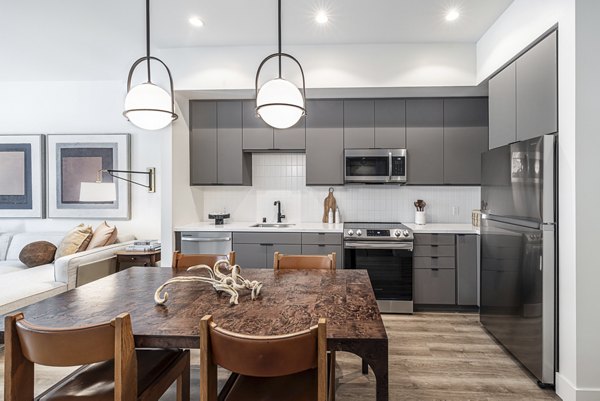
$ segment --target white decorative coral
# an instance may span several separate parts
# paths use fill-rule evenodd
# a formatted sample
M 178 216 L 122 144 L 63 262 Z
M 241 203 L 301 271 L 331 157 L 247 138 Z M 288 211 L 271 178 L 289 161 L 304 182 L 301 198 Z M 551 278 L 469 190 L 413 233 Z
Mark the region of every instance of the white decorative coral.
M 241 269 L 239 265 L 230 265 L 229 261 L 225 260 L 221 260 L 216 262 L 212 269 L 206 265 L 200 265 L 192 266 L 186 270 L 190 272 L 204 270 L 208 272 L 210 276 L 182 276 L 171 278 L 155 290 L 154 300 L 157 304 L 162 305 L 168 300 L 168 294 L 166 290 L 161 298 L 161 293 L 166 286 L 178 282 L 202 282 L 211 284 L 217 292 L 225 292 L 231 296 L 229 301 L 231 305 L 237 305 L 239 296 L 238 290 L 246 289 L 251 291 L 251 300 L 256 299 L 260 293 L 262 287 L 262 283 L 255 280 L 251 281 L 242 277 L 240 273 Z M 219 270 L 223 265 L 230 273 L 225 275 Z

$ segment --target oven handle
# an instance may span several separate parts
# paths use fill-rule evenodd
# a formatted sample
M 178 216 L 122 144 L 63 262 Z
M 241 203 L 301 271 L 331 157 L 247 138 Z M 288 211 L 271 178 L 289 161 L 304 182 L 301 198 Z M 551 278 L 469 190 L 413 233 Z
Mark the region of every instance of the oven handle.
M 344 248 L 349 249 L 400 249 L 412 251 L 413 249 L 413 242 L 401 242 L 397 243 L 391 242 L 379 242 L 361 241 L 359 242 L 344 242 Z

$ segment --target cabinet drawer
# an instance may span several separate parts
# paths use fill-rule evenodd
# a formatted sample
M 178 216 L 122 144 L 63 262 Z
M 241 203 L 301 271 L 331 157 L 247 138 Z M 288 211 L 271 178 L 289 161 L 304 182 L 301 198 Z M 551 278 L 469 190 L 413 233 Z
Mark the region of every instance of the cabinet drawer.
M 425 269 L 414 269 L 414 300 L 415 304 L 434 304 L 455 305 L 455 269 L 441 269 L 437 270 Z
M 455 234 L 414 234 L 414 241 L 415 245 L 455 245 Z
M 142 265 L 149 264 L 151 259 L 150 256 L 144 256 L 138 255 L 134 256 L 124 255 L 120 255 L 119 258 L 119 262 L 121 263 L 125 263 L 135 265 Z
M 301 233 L 277 233 L 267 232 L 269 233 L 261 232 L 235 232 L 233 235 L 234 244 L 244 243 L 249 244 L 301 244 Z
M 414 256 L 445 257 L 450 257 L 454 258 L 455 253 L 455 249 L 454 245 L 416 245 L 414 248 Z
M 429 269 L 433 268 L 448 269 L 455 269 L 455 257 L 420 257 L 418 256 L 413 258 L 413 267 L 416 269 Z
M 308 245 L 302 244 L 302 255 L 327 255 L 336 252 L 336 268 L 341 270 L 342 266 L 343 251 L 341 245 Z
M 302 244 L 313 245 L 341 245 L 342 241 L 342 238 L 341 234 L 333 233 L 302 233 Z

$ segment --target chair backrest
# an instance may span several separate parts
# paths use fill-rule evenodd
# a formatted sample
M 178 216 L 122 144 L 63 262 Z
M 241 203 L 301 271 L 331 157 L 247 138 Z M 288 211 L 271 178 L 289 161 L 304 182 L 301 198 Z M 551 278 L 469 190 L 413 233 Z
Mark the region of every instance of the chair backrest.
M 115 359 L 115 394 L 121 394 L 123 400 L 137 397 L 137 364 L 131 320 L 129 314 L 122 314 L 109 322 L 88 326 L 69 328 L 50 328 L 38 326 L 26 321 L 22 313 L 5 316 L 5 394 L 11 394 L 7 399 L 14 400 L 33 399 L 28 397 L 29 392 L 33 392 L 33 369 L 34 363 L 49 366 L 74 366 L 94 363 Z
M 287 269 L 328 269 L 332 270 L 336 269 L 336 252 L 326 255 L 285 255 L 275 251 L 274 256 L 274 270 Z
M 230 252 L 227 254 L 183 254 L 176 250 L 173 254 L 173 258 L 172 267 L 177 270 L 185 270 L 189 267 L 202 264 L 207 265 L 212 268 L 217 261 L 227 259 L 231 265 L 235 265 L 235 252 Z

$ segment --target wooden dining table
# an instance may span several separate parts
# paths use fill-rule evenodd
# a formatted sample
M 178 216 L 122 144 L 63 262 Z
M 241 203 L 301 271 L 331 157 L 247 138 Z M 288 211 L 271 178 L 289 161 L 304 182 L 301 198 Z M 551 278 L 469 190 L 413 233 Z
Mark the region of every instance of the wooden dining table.
M 249 291 L 240 291 L 239 305 L 229 305 L 229 295 L 215 292 L 210 284 L 197 282 L 177 283 L 167 286 L 168 300 L 164 305 L 157 305 L 154 300 L 155 289 L 175 275 L 189 275 L 190 273 L 176 273 L 171 268 L 149 267 L 132 267 L 125 270 L 20 309 L 28 320 L 36 324 L 52 327 L 71 327 L 108 321 L 124 311 L 131 314 L 136 347 L 185 348 L 199 348 L 199 322 L 204 315 L 211 314 L 215 322 L 227 330 L 250 335 L 278 335 L 300 331 L 316 324 L 321 317 L 327 318 L 327 350 L 345 351 L 359 355 L 371 368 L 376 378 L 376 401 L 388 401 L 388 338 L 366 270 L 297 270 L 243 269 L 242 274 L 246 279 L 262 281 L 263 285 L 259 298 L 252 300 Z M 3 343 L 4 329 L 4 318 L 0 324 L 0 336 Z

